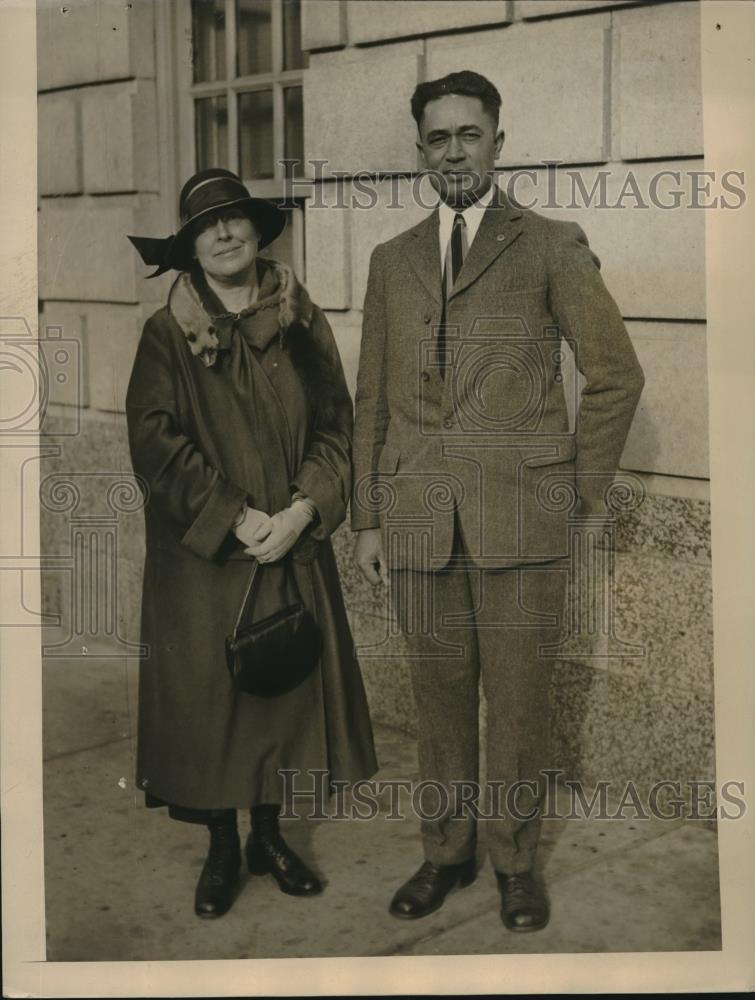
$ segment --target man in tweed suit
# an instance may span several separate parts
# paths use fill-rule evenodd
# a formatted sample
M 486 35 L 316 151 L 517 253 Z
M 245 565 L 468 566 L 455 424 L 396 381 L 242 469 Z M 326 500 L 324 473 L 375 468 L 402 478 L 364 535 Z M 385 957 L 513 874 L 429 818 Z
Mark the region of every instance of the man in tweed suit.
M 505 136 L 498 128 L 500 95 L 486 78 L 466 70 L 418 86 L 411 100 L 421 152 L 441 202 L 425 221 L 374 249 L 370 264 L 356 396 L 352 528 L 357 532 L 356 561 L 371 584 L 386 579 L 408 649 L 417 710 L 420 778 L 437 782 L 439 807 L 421 820 L 425 863 L 395 894 L 390 911 L 397 917 L 418 918 L 438 909 L 451 889 L 474 880 L 477 822 L 469 791 L 478 779 L 478 685 L 481 678 L 487 699 L 487 794 L 494 818 L 485 821 L 487 844 L 501 893 L 503 925 L 514 931 L 534 931 L 546 925 L 550 913 L 542 881 L 533 871 L 549 757 L 549 657 L 544 647 L 558 641 L 568 563 L 569 494 L 582 514 L 603 514 L 606 487 L 614 476 L 643 384 L 643 375 L 618 310 L 600 276 L 599 264 L 579 226 L 515 208 L 495 185 L 493 170 Z M 561 370 L 563 337 L 585 379 L 574 432 L 570 433 Z

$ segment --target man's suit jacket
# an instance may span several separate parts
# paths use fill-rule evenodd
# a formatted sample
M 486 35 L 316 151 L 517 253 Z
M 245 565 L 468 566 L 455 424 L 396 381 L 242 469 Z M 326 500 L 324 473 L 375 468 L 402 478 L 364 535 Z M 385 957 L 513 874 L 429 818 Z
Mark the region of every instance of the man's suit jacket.
M 370 263 L 355 406 L 354 471 L 351 523 L 354 530 L 383 526 L 388 566 L 424 570 L 444 567 L 452 552 L 455 509 L 468 554 L 477 566 L 500 567 L 551 560 L 566 555 L 568 511 L 604 513 L 604 491 L 614 476 L 645 379 L 617 307 L 601 279 L 599 263 L 577 223 L 555 221 L 513 206 L 497 188 L 444 309 L 448 365 L 442 378 L 437 351 L 443 308 L 437 210 L 423 222 L 375 248 Z M 562 337 L 575 352 L 576 365 L 585 377 L 574 434 L 570 433 L 561 367 L 564 359 Z

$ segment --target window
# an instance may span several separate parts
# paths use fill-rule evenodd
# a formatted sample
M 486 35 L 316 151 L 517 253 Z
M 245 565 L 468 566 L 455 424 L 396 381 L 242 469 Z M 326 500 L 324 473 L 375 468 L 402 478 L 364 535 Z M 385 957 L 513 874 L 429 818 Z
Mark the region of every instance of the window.
M 180 165 L 184 178 L 196 170 L 213 166 L 226 167 L 238 173 L 256 196 L 279 200 L 284 198 L 284 159 L 303 162 L 303 73 L 307 65 L 307 55 L 301 50 L 301 0 L 183 0 L 178 6 L 178 42 L 190 40 L 190 46 L 183 45 L 182 51 L 189 56 L 191 65 L 185 68 L 182 100 L 189 104 L 181 116 L 181 128 L 192 127 L 193 143 L 183 140 L 184 157 Z M 302 205 L 289 209 L 289 223 L 283 235 L 265 253 L 288 261 L 302 274 L 304 262 Z M 294 168 L 296 175 L 304 171 Z

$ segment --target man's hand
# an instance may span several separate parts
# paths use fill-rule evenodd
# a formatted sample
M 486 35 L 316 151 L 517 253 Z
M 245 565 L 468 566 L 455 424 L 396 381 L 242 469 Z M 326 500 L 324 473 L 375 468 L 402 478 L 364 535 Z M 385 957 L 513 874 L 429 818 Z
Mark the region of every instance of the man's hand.
M 311 506 L 304 502 L 297 500 L 290 506 L 272 516 L 260 525 L 254 533 L 251 543 L 246 548 L 246 553 L 255 556 L 260 564 L 278 561 L 288 552 L 313 518 L 313 511 Z
M 381 530 L 377 529 L 365 529 L 358 532 L 355 551 L 355 560 L 366 579 L 371 585 L 375 586 L 382 582 L 386 585 L 388 584 L 388 575 L 383 548 Z
M 270 520 L 269 516 L 263 512 L 245 505 L 241 512 L 233 529 L 234 533 L 239 540 L 247 546 L 255 543 L 255 532 L 267 522 Z

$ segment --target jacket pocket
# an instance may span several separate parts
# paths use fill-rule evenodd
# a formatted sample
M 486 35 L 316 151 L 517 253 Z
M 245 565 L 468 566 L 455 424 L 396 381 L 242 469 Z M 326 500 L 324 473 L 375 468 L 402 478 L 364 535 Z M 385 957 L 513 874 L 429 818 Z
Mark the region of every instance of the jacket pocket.
M 379 473 L 386 475 L 392 475 L 397 471 L 401 454 L 399 450 L 389 445 L 384 445 L 379 455 L 377 468 Z

